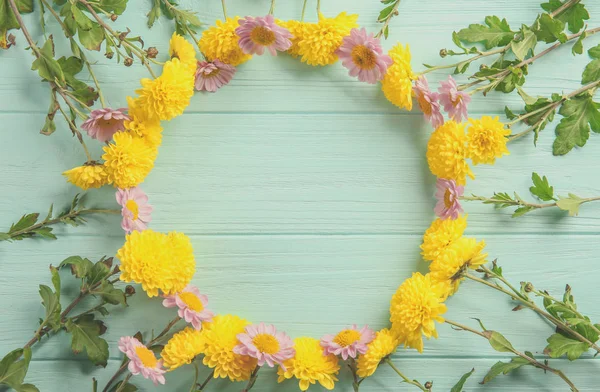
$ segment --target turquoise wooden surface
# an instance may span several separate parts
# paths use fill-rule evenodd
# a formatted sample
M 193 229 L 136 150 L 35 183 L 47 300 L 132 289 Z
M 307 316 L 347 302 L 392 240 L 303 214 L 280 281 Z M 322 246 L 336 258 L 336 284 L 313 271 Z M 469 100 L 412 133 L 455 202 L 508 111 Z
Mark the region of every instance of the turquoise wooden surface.
M 284 55 L 259 57 L 242 66 L 231 85 L 214 95 L 196 94 L 185 115 L 165 125 L 165 136 L 156 167 L 143 186 L 156 209 L 152 228 L 159 231 L 180 230 L 192 237 L 198 264 L 194 283 L 210 296 L 212 308 L 219 312 L 232 312 L 256 322 L 271 322 L 294 336 L 318 336 L 336 331 L 351 323 L 368 323 L 377 329 L 387 324 L 389 298 L 405 277 L 426 267 L 418 255 L 421 236 L 433 217 L 433 180 L 424 159 L 425 145 L 431 131 L 418 112 L 400 112 L 385 100 L 378 88 L 350 79 L 340 64 L 325 69 L 308 67 Z M 19 47 L 0 52 L 0 152 L 1 178 L 0 225 L 6 226 L 24 211 L 43 211 L 50 203 L 67 204 L 77 190 L 65 183 L 60 173 L 84 161 L 80 148 L 63 125 L 51 138 L 38 135 L 48 102 L 48 90 L 29 69 L 31 55 L 23 50 L 24 38 L 16 31 Z M 600 221 L 600 205 L 584 205 L 580 216 L 572 219 L 557 211 L 541 211 L 513 221 L 508 212 L 477 204 L 466 204 L 469 220 L 468 234 L 486 240 L 491 259 L 497 257 L 511 280 L 529 280 L 558 294 L 567 282 L 573 285 L 581 310 L 599 321 L 600 311 L 596 303 Z M 97 217 L 78 229 L 56 228 L 61 238 L 55 242 L 31 240 L 0 245 L 0 354 L 24 344 L 30 338 L 42 311 L 36 285 L 50 280 L 46 267 L 76 253 L 93 258 L 113 254 L 124 242 L 118 217 Z M 434 381 L 435 391 L 448 391 L 461 374 L 474 367 L 477 373 L 467 382 L 466 391 L 566 391 L 559 378 L 527 368 L 483 386 L 478 383 L 492 364 L 507 357 L 492 350 L 482 338 L 440 326 L 440 339 L 427 342 L 424 355 L 400 349 L 393 359 L 411 378 Z M 404 0 L 392 25 L 387 48 L 397 41 L 411 44 L 414 68 L 421 71 L 420 63 L 439 63 L 438 49 L 451 46 L 450 33 L 493 13 L 507 17 L 512 26 L 531 22 L 540 9 L 538 1 L 484 0 Z M 482 194 L 515 190 L 526 195 L 533 170 L 547 175 L 560 193 L 575 191 L 583 196 L 600 195 L 596 164 L 600 149 L 600 137 L 592 135 L 585 148 L 559 158 L 551 156 L 552 131 L 543 131 L 536 149 L 527 138 L 510 146 L 511 154 L 492 167 L 475 167 L 476 181 L 468 183 L 467 192 Z M 67 336 L 59 336 L 36 346 L 28 380 L 44 391 L 90 391 L 92 376 L 104 384 L 121 362 L 115 341 L 144 327 L 160 329 L 172 313 L 139 294 L 128 309 L 116 311 L 107 318 L 111 358 L 106 369 L 94 368 L 70 352 Z M 472 325 L 471 317 L 481 317 L 489 328 L 503 332 L 520 349 L 540 354 L 552 329 L 530 312 L 511 312 L 512 304 L 500 295 L 467 282 L 449 302 L 448 318 Z M 568 47 L 553 52 L 532 66 L 525 88 L 533 96 L 576 89 L 587 57 L 572 57 Z M 142 67 L 124 68 L 97 55 L 97 71 L 111 107 L 123 106 L 146 72 Z M 145 26 L 148 1 L 130 0 L 129 10 L 115 24 L 143 34 L 146 43 L 165 53 L 173 25 L 163 19 L 149 32 Z M 551 361 L 568 374 L 581 391 L 597 391 L 600 362 L 590 356 L 575 363 Z M 360 24 L 375 31 L 379 2 L 328 0 L 321 7 L 330 16 L 344 10 L 360 14 Z M 518 96 L 497 94 L 474 99 L 471 115 L 501 114 L 505 105 L 521 106 Z M 385 365 L 360 388 L 366 392 L 409 390 Z M 159 389 L 135 379 L 147 391 L 188 391 L 194 371 L 187 367 L 169 375 L 167 385 Z M 267 0 L 228 0 L 230 15 L 263 14 L 269 9 Z M 221 16 L 220 2 L 184 0 L 181 6 L 193 8 L 208 25 Z M 254 391 L 297 391 L 296 382 L 276 384 L 273 372 L 264 372 Z M 299 18 L 302 1 L 280 1 L 275 14 L 282 19 Z M 112 188 L 90 192 L 87 204 L 115 207 Z M 239 391 L 243 386 L 219 381 L 209 386 L 208 391 Z M 589 1 L 590 27 L 600 24 L 600 3 Z M 351 391 L 348 372 L 343 370 L 336 390 Z M 434 85 L 447 75 L 440 73 L 429 77 Z M 39 39 L 42 33 L 34 25 L 32 33 Z M 58 37 L 60 30 L 52 22 L 48 23 Z M 600 42 L 594 36 L 586 46 Z

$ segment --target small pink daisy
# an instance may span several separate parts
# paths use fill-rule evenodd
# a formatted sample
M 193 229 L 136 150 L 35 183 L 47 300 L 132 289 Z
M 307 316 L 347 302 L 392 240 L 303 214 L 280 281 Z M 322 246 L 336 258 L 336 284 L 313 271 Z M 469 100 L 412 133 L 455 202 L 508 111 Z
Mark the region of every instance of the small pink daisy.
M 151 220 L 151 214 L 153 207 L 148 202 L 148 196 L 138 187 L 126 189 L 118 189 L 116 193 L 116 199 L 118 204 L 122 206 L 122 210 L 121 210 L 123 218 L 120 226 L 128 233 L 135 231 L 142 231 L 146 229 L 148 224 Z
M 438 200 L 434 210 L 437 216 L 443 220 L 448 219 L 456 220 L 463 211 L 463 210 L 458 199 L 464 194 L 464 186 L 458 186 L 454 180 L 450 180 L 438 178 L 436 184 L 436 189 L 435 198 Z
M 242 51 L 247 54 L 255 54 L 262 55 L 266 47 L 272 55 L 277 55 L 277 51 L 286 51 L 292 46 L 291 39 L 293 36 L 288 30 L 276 24 L 273 15 L 268 15 L 264 17 L 254 17 L 248 16 L 238 20 L 240 27 L 236 28 L 235 32 L 240 37 L 238 43 Z
M 414 91 L 415 91 L 417 100 L 421 109 L 423 112 L 426 119 L 431 123 L 434 128 L 437 128 L 444 123 L 444 119 L 440 109 L 440 105 L 438 101 L 439 94 L 431 91 L 429 87 L 428 82 L 425 76 L 420 76 L 415 83 Z
M 373 33 L 367 34 L 366 28 L 359 29 L 353 28 L 348 36 L 344 37 L 342 44 L 337 50 L 336 53 L 342 61 L 343 66 L 349 69 L 350 76 L 357 77 L 362 82 L 374 84 L 383 78 L 388 68 L 393 62 L 391 58 L 383 52 L 379 39 L 374 37 Z
M 448 114 L 450 118 L 458 122 L 468 119 L 468 112 L 467 107 L 471 100 L 471 97 L 467 92 L 459 91 L 455 79 L 450 75 L 447 81 L 440 83 L 439 93 L 439 100 Z
M 365 326 L 359 330 L 356 324 L 351 327 L 352 328 L 344 329 L 336 335 L 325 335 L 321 340 L 321 345 L 324 350 L 324 354 L 329 354 L 340 355 L 346 361 L 348 357 L 355 358 L 359 353 L 364 355 L 367 351 L 367 346 L 375 337 L 375 332 Z
M 246 355 L 258 359 L 258 365 L 263 366 L 266 362 L 269 367 L 274 367 L 276 363 L 285 370 L 283 363 L 286 360 L 291 358 L 295 355 L 295 351 L 292 339 L 283 332 L 278 332 L 273 325 L 267 325 L 260 323 L 261 324 L 247 326 L 244 333 L 236 335 L 240 343 L 233 349 L 234 353 L 241 355 Z
M 81 126 L 84 130 L 86 130 L 89 136 L 103 142 L 108 142 L 116 132 L 124 130 L 124 121 L 130 120 L 129 116 L 124 112 L 128 109 L 126 108 L 113 109 L 107 108 L 93 110 L 90 114 L 88 118 Z
M 201 294 L 198 288 L 189 284 L 183 291 L 175 294 L 166 296 L 162 305 L 168 308 L 178 307 L 178 313 L 179 317 L 183 318 L 187 323 L 191 323 L 196 330 L 202 330 L 202 322 L 210 322 L 214 316 L 214 313 L 206 308 L 208 303 L 208 299 L 206 295 Z
M 162 366 L 163 361 L 156 358 L 155 354 L 137 339 L 133 337 L 128 336 L 124 337 L 121 337 L 118 343 L 119 350 L 125 354 L 130 361 L 128 365 L 128 370 L 134 375 L 142 374 L 143 377 L 152 381 L 154 385 L 161 384 L 165 384 L 165 379 L 164 375 L 165 371 Z
M 236 71 L 235 67 L 224 63 L 217 59 L 212 62 L 204 61 L 198 61 L 195 76 L 195 87 L 197 91 L 204 91 L 215 92 L 223 86 L 228 84 L 232 79 Z

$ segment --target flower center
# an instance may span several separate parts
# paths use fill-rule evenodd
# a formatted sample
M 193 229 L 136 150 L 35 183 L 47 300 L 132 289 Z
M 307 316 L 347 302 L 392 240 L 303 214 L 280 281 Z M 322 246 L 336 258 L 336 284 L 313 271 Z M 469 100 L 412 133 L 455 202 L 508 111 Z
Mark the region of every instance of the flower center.
M 360 340 L 361 336 L 360 332 L 351 329 L 347 329 L 340 332 L 332 341 L 342 347 L 346 347 L 351 345 L 355 343 Z
M 353 48 L 351 54 L 353 62 L 360 68 L 368 70 L 373 69 L 376 65 L 376 57 L 374 52 L 370 49 L 364 45 L 358 45 Z
M 201 312 L 204 308 L 204 306 L 201 301 L 194 293 L 188 292 L 183 292 L 179 294 L 179 298 L 192 310 L 196 312 Z
M 126 204 L 126 208 L 133 214 L 133 220 L 137 220 L 139 216 L 139 207 L 137 203 L 133 200 L 131 199 L 129 200 L 128 200 Z
M 251 31 L 250 37 L 253 42 L 264 46 L 268 46 L 274 43 L 276 39 L 275 34 L 269 29 L 263 26 L 258 26 Z
M 204 77 L 207 78 L 211 78 L 216 76 L 219 75 L 219 74 L 221 70 L 218 68 L 214 68 L 214 69 L 207 73 L 205 73 Z
M 452 198 L 451 200 L 452 195 L 449 189 L 446 189 L 443 200 L 444 200 L 444 204 L 446 208 L 450 208 L 453 204 Z
M 458 94 L 457 94 L 456 98 L 452 100 L 452 105 L 456 107 L 457 106 L 461 103 L 463 98 L 462 95 Z
M 418 94 L 417 99 L 420 107 L 424 114 L 428 116 L 431 115 L 432 111 L 432 106 L 430 102 L 425 99 L 425 95 L 423 94 Z
M 145 367 L 152 368 L 156 367 L 158 361 L 155 356 L 153 352 L 144 346 L 140 346 L 135 349 L 136 354 L 140 359 L 142 363 Z
M 252 342 L 260 352 L 267 354 L 276 354 L 280 349 L 280 345 L 277 339 L 273 335 L 269 334 L 258 334 L 253 338 Z

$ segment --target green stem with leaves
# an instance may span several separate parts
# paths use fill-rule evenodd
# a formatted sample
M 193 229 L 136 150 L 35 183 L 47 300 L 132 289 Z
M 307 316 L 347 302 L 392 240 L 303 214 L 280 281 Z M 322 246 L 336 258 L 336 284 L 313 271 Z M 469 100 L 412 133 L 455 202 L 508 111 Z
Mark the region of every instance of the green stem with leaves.
M 270 10 L 269 11 L 269 15 L 273 15 L 274 14 L 275 6 L 275 1 L 277 0 L 271 0 Z
M 256 382 L 256 381 L 258 377 L 258 373 L 260 369 L 260 366 L 257 365 L 251 374 L 250 378 L 246 386 L 241 392 L 249 392 Z
M 578 392 L 578 390 L 570 379 L 560 370 L 551 367 L 544 363 L 539 362 L 535 358 L 517 350 L 509 343 L 505 342 L 502 346 L 503 350 L 507 350 L 530 363 L 534 367 L 544 370 L 546 372 L 550 372 L 560 377 L 566 383 L 567 383 L 573 392 Z M 486 330 L 482 332 L 456 322 L 446 319 L 445 322 L 455 328 L 453 329 L 467 331 L 473 333 L 484 338 L 492 343 L 492 338 L 494 335 L 494 331 Z
M 401 0 L 394 0 L 396 1 L 393 6 L 392 10 L 389 13 L 384 19 L 385 20 L 380 20 L 378 21 L 383 23 L 383 25 L 379 32 L 374 36 L 377 38 L 379 38 L 384 35 L 387 37 L 387 36 L 386 32 L 393 17 L 397 16 L 399 14 L 398 9 L 400 5 Z
M 532 209 L 540 209 L 558 207 L 558 203 L 533 203 L 527 202 L 523 200 L 506 200 L 493 197 L 489 197 L 479 196 L 474 195 L 472 196 L 464 196 L 460 197 L 460 200 L 469 201 L 480 201 L 486 204 L 503 204 L 512 205 L 520 207 L 528 207 Z M 600 197 L 591 197 L 582 199 L 581 204 L 587 203 L 595 201 L 600 201 Z
M 389 357 L 383 360 L 403 379 L 403 381 L 407 383 L 415 386 L 425 392 L 429 392 L 430 390 L 417 381 L 415 380 L 411 380 L 402 373 L 393 363 Z

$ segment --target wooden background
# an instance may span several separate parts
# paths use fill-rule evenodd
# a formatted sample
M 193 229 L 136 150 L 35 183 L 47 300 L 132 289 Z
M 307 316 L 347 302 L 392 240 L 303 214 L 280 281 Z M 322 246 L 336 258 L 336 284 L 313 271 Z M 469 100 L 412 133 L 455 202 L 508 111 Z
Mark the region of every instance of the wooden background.
M 426 141 L 432 131 L 419 112 L 401 112 L 387 102 L 378 88 L 349 78 L 340 63 L 326 68 L 311 68 L 285 55 L 257 57 L 240 67 L 231 85 L 214 94 L 196 94 L 185 115 L 165 125 L 164 140 L 155 168 L 143 186 L 155 208 L 153 230 L 179 230 L 191 236 L 198 264 L 194 283 L 210 296 L 212 310 L 235 313 L 254 322 L 272 322 L 291 335 L 320 337 L 354 323 L 380 328 L 387 325 L 389 299 L 399 284 L 415 270 L 426 271 L 418 253 L 422 234 L 432 220 L 434 181 L 425 161 Z M 0 223 L 4 229 L 26 211 L 45 211 L 50 204 L 66 205 L 77 191 L 62 178 L 61 172 L 85 161 L 80 148 L 63 123 L 51 138 L 39 134 L 48 103 L 48 89 L 29 68 L 32 59 L 21 33 L 16 31 L 18 47 L 0 53 L 0 184 Z M 559 295 L 567 282 L 572 285 L 581 310 L 599 322 L 600 310 L 597 304 L 600 204 L 583 206 L 580 217 L 571 218 L 558 211 L 536 212 L 514 221 L 509 212 L 474 203 L 465 206 L 469 216 L 468 234 L 487 241 L 490 258 L 498 258 L 509 279 L 530 281 Z M 93 258 L 114 254 L 124 241 L 118 217 L 100 217 L 77 229 L 57 228 L 59 241 L 32 240 L 0 244 L 0 354 L 23 345 L 32 335 L 42 310 L 37 285 L 50 282 L 47 267 L 75 254 Z M 508 357 L 492 350 L 482 338 L 442 326 L 439 339 L 427 342 L 424 354 L 399 349 L 393 360 L 410 377 L 434 381 L 435 391 L 448 391 L 461 375 L 474 367 L 476 371 L 465 391 L 566 391 L 561 379 L 530 367 L 482 386 L 478 384 L 492 364 Z M 552 129 L 543 132 L 536 149 L 528 137 L 510 146 L 511 154 L 492 166 L 475 167 L 476 180 L 468 183 L 467 192 L 488 195 L 495 191 L 516 191 L 527 197 L 532 170 L 547 175 L 559 194 L 573 191 L 584 197 L 600 195 L 597 164 L 600 151 L 600 136 L 592 135 L 586 147 L 559 158 L 551 155 Z M 438 50 L 451 45 L 451 32 L 492 14 L 506 17 L 515 30 L 523 23 L 530 24 L 540 10 L 537 0 L 404 0 L 384 48 L 389 49 L 397 41 L 411 44 L 415 71 L 423 70 L 421 63 L 439 63 Z M 132 306 L 107 316 L 110 359 L 107 369 L 95 368 L 70 352 L 68 337 L 62 335 L 36 346 L 28 380 L 44 391 L 90 391 L 92 376 L 104 384 L 122 360 L 116 341 L 141 329 L 161 329 L 173 314 L 142 294 L 130 300 Z M 530 350 L 540 356 L 552 328 L 529 311 L 511 312 L 513 304 L 490 290 L 468 282 L 448 303 L 448 318 L 475 326 L 472 316 L 482 318 L 487 327 L 504 333 L 519 350 Z M 577 89 L 587 55 L 573 58 L 567 45 L 532 65 L 525 89 L 532 96 Z M 99 56 L 97 70 L 111 107 L 121 107 L 147 72 L 139 64 L 127 69 Z M 147 46 L 155 46 L 165 55 L 173 24 L 162 18 L 151 31 L 145 27 L 148 0 L 129 0 L 129 9 L 114 25 L 142 34 Z M 359 23 L 374 32 L 380 4 L 377 0 L 323 0 L 322 10 L 329 17 L 343 10 L 360 14 Z M 588 356 L 574 363 L 551 361 L 565 371 L 582 391 L 598 391 L 600 362 Z M 471 115 L 502 115 L 504 106 L 521 107 L 519 96 L 494 93 L 486 98 L 477 96 L 470 107 Z M 384 365 L 374 377 L 362 383 L 364 392 L 410 390 Z M 187 391 L 193 379 L 192 366 L 169 374 L 167 386 L 156 388 L 135 378 L 143 390 Z M 191 7 L 209 25 L 222 16 L 219 0 L 181 0 L 182 7 Z M 269 9 L 268 0 L 228 0 L 229 15 L 261 15 Z M 297 382 L 276 383 L 272 372 L 264 371 L 254 391 L 297 391 Z M 87 206 L 116 207 L 112 188 L 89 192 Z M 282 19 L 299 18 L 302 0 L 281 0 L 275 14 Z M 591 28 L 600 24 L 600 2 L 588 1 Z M 208 391 L 239 391 L 243 386 L 215 380 Z M 350 391 L 349 374 L 344 368 L 336 390 Z M 28 16 L 35 39 L 43 39 L 36 17 Z M 442 71 L 429 76 L 433 86 L 447 76 Z M 315 0 L 310 0 L 307 20 L 315 20 Z M 594 36 L 586 40 L 586 49 L 600 41 Z M 74 295 L 74 287 L 64 292 L 65 302 Z M 60 31 L 51 20 L 49 29 L 60 37 Z M 97 157 L 101 148 L 91 141 Z

